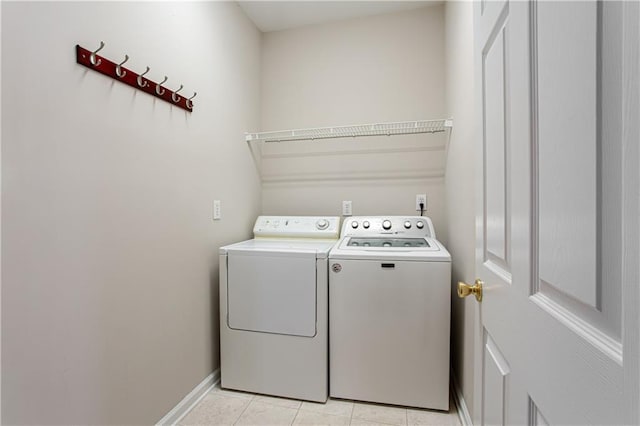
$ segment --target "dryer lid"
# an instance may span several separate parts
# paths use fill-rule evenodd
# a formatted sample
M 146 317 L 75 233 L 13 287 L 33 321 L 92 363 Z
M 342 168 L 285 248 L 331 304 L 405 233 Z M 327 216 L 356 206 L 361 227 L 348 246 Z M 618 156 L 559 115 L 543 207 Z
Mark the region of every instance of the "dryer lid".
M 329 252 L 334 245 L 336 241 L 323 241 L 300 239 L 277 239 L 258 238 L 220 247 L 220 254 L 226 254 L 232 252 L 240 253 L 239 252 L 256 255 L 262 255 L 268 253 L 275 256 L 282 256 L 299 257 L 312 256 L 320 259 L 327 257 Z

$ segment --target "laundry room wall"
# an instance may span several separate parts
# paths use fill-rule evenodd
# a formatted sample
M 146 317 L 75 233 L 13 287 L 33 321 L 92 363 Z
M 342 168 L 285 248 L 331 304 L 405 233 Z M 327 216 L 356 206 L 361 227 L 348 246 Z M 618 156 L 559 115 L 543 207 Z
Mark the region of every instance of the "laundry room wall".
M 252 225 L 261 209 L 260 181 L 250 149 L 244 142 L 243 131 L 259 127 L 260 33 L 234 2 L 2 2 L 2 424 L 154 424 L 218 366 L 218 247 L 250 236 Z M 107 45 L 99 54 L 118 63 L 127 53 L 131 58 L 125 66 L 140 73 L 149 65 L 151 81 L 169 77 L 166 86 L 174 90 L 182 83 L 187 97 L 197 91 L 192 114 L 75 63 L 75 44 L 94 50 L 102 39 Z M 212 200 L 222 200 L 222 221 L 212 221 Z
M 475 278 L 475 165 L 478 143 L 474 131 L 476 124 L 474 90 L 473 2 L 446 2 L 445 12 L 446 22 L 446 90 L 447 112 L 454 120 L 454 126 L 450 140 L 446 167 L 445 190 L 448 233 L 448 248 L 452 257 L 452 309 L 451 338 L 452 368 L 458 386 L 463 395 L 469 412 L 473 417 L 474 375 L 474 339 L 477 302 L 473 297 L 458 299 L 456 292 L 457 281 L 473 283 Z
M 445 118 L 444 4 L 435 4 L 419 9 L 266 33 L 263 37 L 261 116 L 261 129 L 247 129 L 264 131 Z M 415 215 L 415 195 L 427 193 L 427 214 L 432 217 L 439 237 L 446 241 L 444 194 L 444 168 L 446 160 L 447 134 L 423 134 L 345 139 L 252 144 L 252 150 L 262 161 L 263 214 L 341 215 L 342 200 L 352 200 L 354 215 Z

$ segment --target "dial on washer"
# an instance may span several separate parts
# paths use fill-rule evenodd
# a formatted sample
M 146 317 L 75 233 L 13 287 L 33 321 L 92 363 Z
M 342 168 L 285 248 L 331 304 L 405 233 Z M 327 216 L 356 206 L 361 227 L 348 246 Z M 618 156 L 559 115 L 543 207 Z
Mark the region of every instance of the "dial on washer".
M 316 223 L 316 228 L 320 230 L 323 230 L 327 229 L 329 225 L 329 221 L 325 219 L 319 219 Z

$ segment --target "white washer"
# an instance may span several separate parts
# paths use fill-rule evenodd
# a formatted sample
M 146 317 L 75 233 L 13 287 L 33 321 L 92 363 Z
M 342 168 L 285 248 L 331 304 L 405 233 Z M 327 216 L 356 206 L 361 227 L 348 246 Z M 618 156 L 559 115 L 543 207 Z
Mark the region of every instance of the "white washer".
M 328 254 L 338 238 L 339 217 L 287 217 L 259 216 L 254 227 L 254 239 L 226 246 L 220 248 L 220 334 L 221 356 L 221 387 L 259 393 L 313 401 L 326 402 L 328 394 Z
M 425 217 L 353 217 L 344 221 L 340 240 L 330 254 L 329 300 L 330 312 L 330 397 L 445 410 L 449 409 L 450 277 L 450 255 L 442 244 L 437 241 L 431 220 Z

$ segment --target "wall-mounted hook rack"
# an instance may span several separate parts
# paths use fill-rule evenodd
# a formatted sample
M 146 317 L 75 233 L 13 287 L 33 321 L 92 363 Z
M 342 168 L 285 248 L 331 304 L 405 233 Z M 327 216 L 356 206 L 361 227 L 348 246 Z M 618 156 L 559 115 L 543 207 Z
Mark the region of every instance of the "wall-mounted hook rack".
M 144 73 L 138 74 L 122 66 L 129 59 L 128 55 L 125 55 L 125 60 L 119 63 L 112 62 L 96 53 L 104 47 L 104 42 L 100 42 L 100 46 L 97 50 L 93 51 L 88 50 L 76 44 L 76 57 L 77 63 L 140 90 L 190 112 L 193 110 L 193 104 L 191 100 L 195 95 L 188 99 L 182 96 L 173 95 L 183 88 L 182 87 L 174 92 L 162 86 L 163 83 L 167 81 L 167 77 L 160 83 L 154 82 L 143 76 L 149 71 L 149 66 Z

